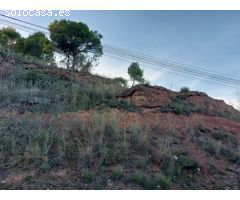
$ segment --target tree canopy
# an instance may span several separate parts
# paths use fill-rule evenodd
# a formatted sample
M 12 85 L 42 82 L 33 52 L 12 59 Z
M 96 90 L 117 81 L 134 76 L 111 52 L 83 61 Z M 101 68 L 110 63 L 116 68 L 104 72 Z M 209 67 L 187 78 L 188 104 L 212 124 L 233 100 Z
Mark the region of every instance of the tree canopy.
M 133 82 L 133 85 L 131 86 L 134 86 L 135 82 L 136 81 L 140 83 L 144 83 L 145 81 L 143 77 L 143 70 L 140 68 L 138 63 L 136 62 L 132 62 L 128 69 L 128 73 L 130 77 L 130 78 Z
M 76 68 L 82 68 L 86 69 L 91 67 L 93 62 L 97 60 L 102 54 L 102 47 L 101 42 L 102 36 L 96 31 L 91 31 L 87 25 L 81 22 L 75 22 L 67 20 L 62 20 L 58 21 L 56 20 L 49 25 L 50 37 L 55 47 L 57 52 L 64 55 L 67 63 L 67 68 L 75 69 Z
M 46 61 L 51 60 L 53 57 L 54 51 L 53 53 L 54 48 L 53 44 L 51 42 L 43 33 L 39 32 L 38 32 L 31 35 L 30 35 L 26 38 L 20 38 L 17 42 L 16 47 L 16 51 L 17 51 L 24 54 L 25 55 L 30 55 Z
M 4 28 L 0 29 L 0 45 L 5 47 L 12 48 L 13 48 L 14 44 L 16 43 L 17 39 L 18 39 L 22 36 L 13 28 L 9 27 L 2 27 Z

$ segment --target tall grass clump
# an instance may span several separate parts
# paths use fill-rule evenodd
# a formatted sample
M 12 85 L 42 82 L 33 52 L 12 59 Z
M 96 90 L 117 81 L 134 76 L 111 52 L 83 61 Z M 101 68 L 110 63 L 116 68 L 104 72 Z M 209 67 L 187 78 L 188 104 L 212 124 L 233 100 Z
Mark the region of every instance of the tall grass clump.
M 136 152 L 140 154 L 145 155 L 148 153 L 148 131 L 149 131 L 148 127 L 145 127 L 143 130 L 138 123 L 133 123 L 130 128 L 131 137 L 130 140 L 131 148 Z

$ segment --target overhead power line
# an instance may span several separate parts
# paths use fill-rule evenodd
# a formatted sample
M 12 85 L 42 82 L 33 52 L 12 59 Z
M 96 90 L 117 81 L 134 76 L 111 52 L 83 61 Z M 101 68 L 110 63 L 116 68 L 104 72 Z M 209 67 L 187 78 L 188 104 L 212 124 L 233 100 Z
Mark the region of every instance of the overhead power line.
M 4 20 L 0 18 L 0 22 L 3 24 L 10 26 L 12 26 L 20 30 L 25 31 L 30 33 L 39 32 L 39 30 L 29 27 L 19 24 L 5 20 Z
M 189 75 L 182 72 L 177 72 L 169 70 L 162 68 L 162 69 L 155 66 L 149 65 L 145 63 L 146 64 L 140 65 L 144 68 L 149 68 L 155 70 L 157 70 L 163 72 L 167 72 L 167 74 L 169 74 L 173 77 L 174 74 L 174 77 L 186 78 L 187 77 L 193 79 L 202 81 L 206 82 L 211 85 L 215 86 L 219 86 L 219 85 L 236 90 L 240 90 L 240 88 L 235 86 L 232 86 L 223 82 L 219 83 L 215 82 L 217 81 L 212 81 L 212 80 L 200 77 L 199 77 L 196 75 Z M 128 62 L 132 59 L 122 57 L 118 55 L 105 53 L 105 55 L 118 60 L 122 60 L 126 62 Z
M 172 61 L 165 59 L 161 58 L 157 58 L 152 56 L 147 55 L 138 53 L 130 50 L 128 50 L 121 48 L 108 44 L 105 43 L 104 46 L 109 48 L 113 48 L 119 50 L 119 51 L 123 51 L 128 53 L 133 54 L 144 57 L 150 58 L 154 60 L 158 60 L 159 62 L 159 60 L 167 63 L 175 64 L 179 66 L 184 66 L 190 68 L 198 69 L 199 70 L 206 71 L 206 68 L 202 68 L 198 66 L 189 65 L 173 61 Z M 209 73 L 210 72 L 211 72 L 215 74 L 221 75 L 226 77 L 228 75 L 219 73 L 218 72 L 207 69 Z M 240 77 L 236 78 L 239 79 Z
M 0 20 L 0 24 L 3 25 L 5 25 L 15 28 L 24 32 L 30 33 L 31 34 L 35 32 L 33 32 L 28 30 L 20 27 L 14 26 L 10 25 L 12 24 L 6 23 L 5 23 Z
M 4 15 L 5 14 L 0 14 L 0 16 L 11 19 L 12 20 L 27 24 L 33 26 L 43 29 L 48 30 L 47 28 L 39 25 L 35 24 L 22 20 L 8 16 Z
M 196 78 L 201 77 L 201 78 L 214 80 L 220 82 L 227 82 L 232 85 L 235 85 L 240 86 L 240 81 L 236 79 L 227 78 L 225 77 L 216 75 L 194 70 L 192 69 L 185 69 L 180 66 L 175 65 L 170 63 L 161 62 L 161 61 L 150 60 L 143 57 L 140 57 L 136 55 L 132 54 L 126 54 L 125 52 L 112 50 L 113 49 L 105 49 L 105 53 L 108 53 L 133 60 L 137 60 L 144 63 L 152 65 L 170 70 L 174 70 L 176 72 L 182 72 L 186 74 L 192 75 L 196 75 L 198 77 Z
M 137 61 L 148 65 L 144 67 L 153 68 L 162 71 L 166 71 L 169 73 L 174 73 L 182 76 L 189 77 L 196 79 L 202 80 L 213 83 L 218 84 L 236 89 L 240 89 L 240 82 L 239 78 L 235 78 L 209 70 L 206 71 L 206 69 L 180 63 L 158 58 L 151 56 L 149 56 L 132 51 L 110 45 L 104 43 L 103 48 L 104 54 L 113 55 L 115 58 L 118 57 L 121 59 L 127 59 L 133 61 Z M 27 30 L 31 33 L 35 32 L 40 31 L 48 35 L 49 35 L 48 29 L 44 27 L 31 23 L 21 20 L 20 20 L 0 14 L 0 15 L 13 20 L 33 26 L 37 28 L 27 26 L 7 20 L 0 19 L 1 22 L 7 23 L 13 27 L 27 31 Z M 44 31 L 39 29 L 39 28 L 44 29 Z M 154 66 L 150 67 L 149 65 Z

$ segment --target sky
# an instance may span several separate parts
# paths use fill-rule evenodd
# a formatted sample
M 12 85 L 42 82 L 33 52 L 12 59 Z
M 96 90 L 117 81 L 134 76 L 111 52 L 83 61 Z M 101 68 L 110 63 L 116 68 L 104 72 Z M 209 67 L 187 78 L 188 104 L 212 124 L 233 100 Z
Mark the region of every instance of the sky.
M 91 30 L 96 30 L 103 35 L 102 42 L 144 54 L 173 61 L 204 68 L 208 71 L 215 71 L 233 77 L 240 79 L 240 11 L 70 11 L 70 17 L 15 17 L 17 18 L 37 24 L 46 27 L 54 20 L 63 18 L 75 21 L 80 21 L 86 23 Z M 187 86 L 192 90 L 203 91 L 215 98 L 223 99 L 228 103 L 237 101 L 236 90 L 219 85 L 212 85 L 207 82 L 185 77 L 180 77 L 154 69 L 152 69 L 140 62 L 140 67 L 144 70 L 145 78 L 150 81 L 152 85 L 160 85 L 173 90 L 179 90 L 180 87 Z M 104 55 L 99 61 L 99 65 L 94 68 L 94 73 L 101 74 L 110 77 L 114 77 L 121 76 L 128 79 L 127 69 L 131 62 L 136 60 L 121 60 Z

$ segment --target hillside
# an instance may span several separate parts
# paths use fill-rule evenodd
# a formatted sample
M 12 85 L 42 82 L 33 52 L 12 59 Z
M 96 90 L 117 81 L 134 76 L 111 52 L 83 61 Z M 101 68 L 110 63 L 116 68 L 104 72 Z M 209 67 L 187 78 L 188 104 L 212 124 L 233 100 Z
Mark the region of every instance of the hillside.
M 13 59 L 11 63 L 0 59 L 0 183 L 0 189 L 240 189 L 240 112 L 221 100 L 216 100 L 201 92 L 192 91 L 186 92 L 175 92 L 159 86 L 137 85 L 131 88 L 125 88 L 116 80 L 93 75 L 89 73 L 71 72 L 65 69 L 51 67 L 30 61 Z

